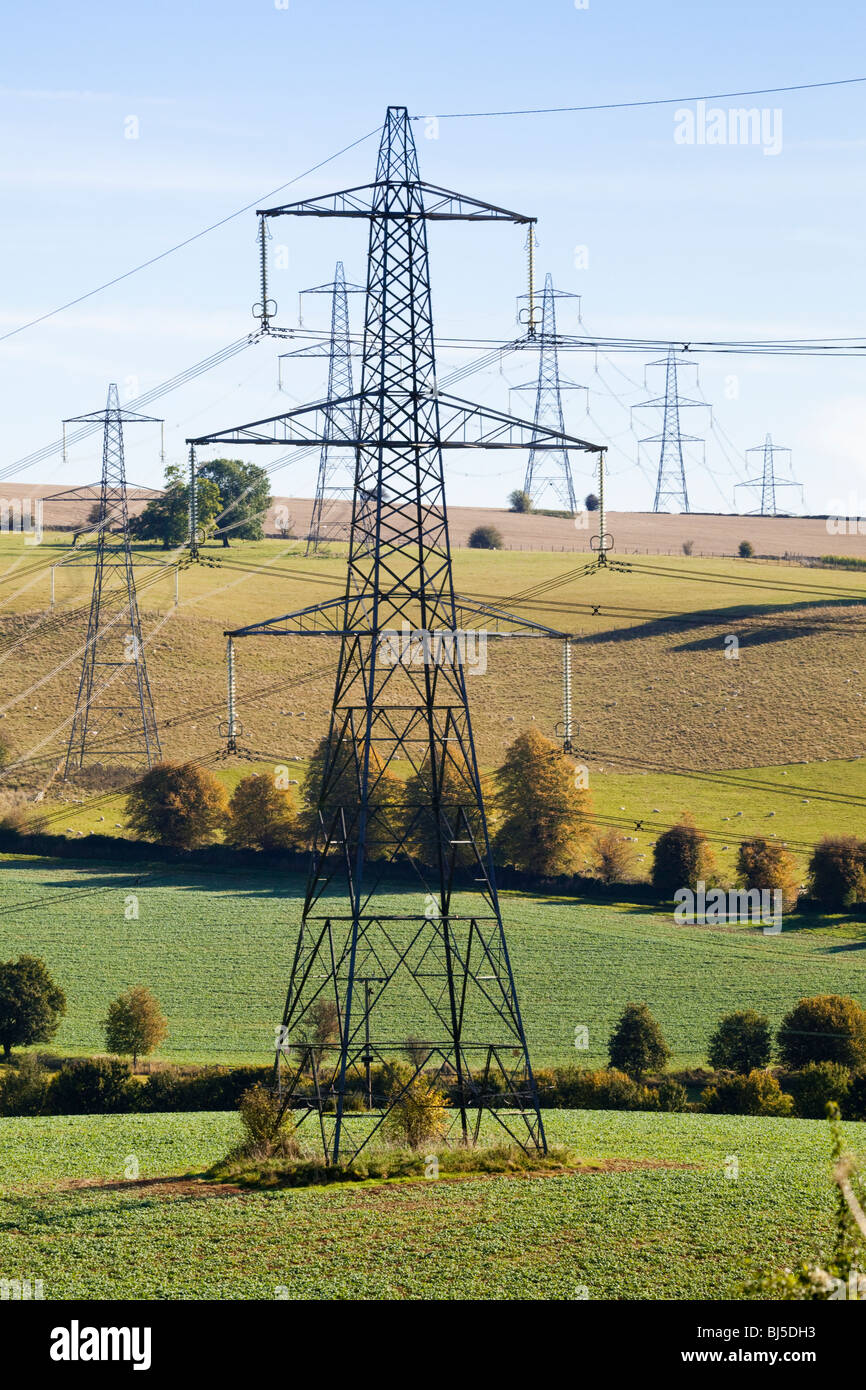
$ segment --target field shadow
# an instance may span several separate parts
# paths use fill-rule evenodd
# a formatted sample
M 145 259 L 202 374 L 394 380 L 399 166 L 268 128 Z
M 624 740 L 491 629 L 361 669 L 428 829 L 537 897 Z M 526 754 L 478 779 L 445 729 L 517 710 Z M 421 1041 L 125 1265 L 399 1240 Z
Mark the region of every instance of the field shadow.
M 247 870 L 218 871 L 204 866 L 200 868 L 169 866 L 132 868 L 119 865 L 116 870 L 104 866 L 95 871 L 90 868 L 91 861 L 81 861 L 78 874 L 45 880 L 43 887 L 48 901 L 56 893 L 78 893 L 83 897 L 89 892 L 112 889 L 133 891 L 137 888 L 161 887 L 198 892 L 228 892 L 237 897 L 276 897 L 285 898 L 304 897 L 306 876 L 295 871 Z M 47 872 L 56 873 L 61 865 L 68 868 L 67 860 L 5 859 L 3 867 L 31 873 L 44 878 Z M 13 906 L 0 897 L 0 910 Z M 22 904 L 22 908 L 33 904 Z
M 823 631 L 818 624 L 808 624 L 797 628 L 781 626 L 751 629 L 739 637 L 739 647 L 748 648 L 791 641 L 813 636 Z M 717 633 L 712 636 L 678 644 L 672 649 L 679 652 L 695 652 L 719 649 L 723 645 L 725 634 Z
M 862 598 L 797 601 L 790 603 L 748 605 L 744 604 L 655 618 L 624 628 L 616 628 L 589 634 L 573 639 L 573 646 L 637 641 L 654 636 L 667 636 L 678 630 L 685 633 L 715 626 L 725 626 L 730 628 L 732 624 L 765 617 L 780 617 L 786 614 L 808 613 L 817 614 L 827 610 L 866 608 L 866 594 Z M 815 630 L 827 631 L 815 621 L 803 634 L 808 635 Z M 779 628 L 780 632 L 794 633 L 792 628 Z

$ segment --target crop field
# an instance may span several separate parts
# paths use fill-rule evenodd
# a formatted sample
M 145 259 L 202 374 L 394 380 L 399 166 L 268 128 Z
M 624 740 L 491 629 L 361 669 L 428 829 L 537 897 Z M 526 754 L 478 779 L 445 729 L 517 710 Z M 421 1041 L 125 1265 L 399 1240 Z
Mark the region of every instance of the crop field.
M 52 1046 L 71 1053 L 100 1051 L 104 1044 L 101 1022 L 108 1002 L 133 984 L 144 983 L 159 997 L 171 1030 L 159 1056 L 181 1062 L 268 1062 L 282 1009 L 299 919 L 303 884 L 299 877 L 260 872 L 226 875 L 152 865 L 121 871 L 5 857 L 0 922 L 0 959 L 25 951 L 41 955 L 68 996 L 68 1013 Z M 766 936 L 754 926 L 682 926 L 653 910 L 626 904 L 611 906 L 509 893 L 503 896 L 504 920 L 532 1054 L 537 1065 L 570 1061 L 605 1063 L 607 1039 L 618 1016 L 628 1002 L 647 1002 L 673 1048 L 673 1067 L 704 1064 L 707 1042 L 719 1015 L 750 1006 L 765 1012 L 776 1025 L 800 996 L 824 992 L 844 993 L 866 1001 L 866 921 L 854 915 L 829 919 L 789 918 L 781 936 Z M 413 1034 L 412 1013 L 395 1004 L 390 1020 L 398 1037 Z M 589 1028 L 589 1052 L 574 1053 L 575 1025 Z M 127 920 L 123 913 L 130 893 L 138 898 L 139 920 Z M 420 911 L 423 905 L 404 895 L 392 904 L 400 911 Z
M 728 1299 L 737 1297 L 754 1271 L 816 1257 L 829 1244 L 833 1198 L 828 1172 L 828 1132 L 823 1122 L 705 1116 L 591 1112 L 546 1112 L 549 1138 L 570 1144 L 591 1170 L 567 1177 L 423 1181 L 344 1188 L 242 1192 L 153 1180 L 201 1172 L 237 1140 L 235 1117 L 211 1114 L 0 1119 L 0 1266 L 8 1276 L 43 1280 L 44 1298 L 221 1299 Z M 845 1136 L 853 1149 L 866 1147 L 866 1125 L 848 1125 Z M 123 1178 L 133 1157 L 138 1165 L 138 1181 Z

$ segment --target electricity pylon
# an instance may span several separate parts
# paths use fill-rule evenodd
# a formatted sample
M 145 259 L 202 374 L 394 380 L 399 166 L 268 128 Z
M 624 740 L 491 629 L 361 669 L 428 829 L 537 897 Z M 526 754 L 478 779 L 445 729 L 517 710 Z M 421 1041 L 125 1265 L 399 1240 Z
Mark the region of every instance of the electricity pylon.
M 149 768 L 162 757 L 146 665 L 131 552 L 123 437 L 124 423 L 160 423 L 154 418 L 120 408 L 116 384 L 109 385 L 106 409 L 63 422 L 103 422 L 102 474 L 94 540 L 79 548 L 79 564 L 92 557 L 94 577 L 84 657 L 63 776 L 83 767 L 85 762 L 130 757 Z
M 763 456 L 762 475 L 735 485 L 735 492 L 738 487 L 761 488 L 761 502 L 759 508 L 748 514 L 752 515 L 773 516 L 784 514 L 778 511 L 776 499 L 776 489 L 780 487 L 800 487 L 802 497 L 802 485 L 792 479 L 781 479 L 776 476 L 774 459 L 776 453 L 786 453 L 790 456 L 791 450 L 782 446 L 774 445 L 768 432 L 763 445 L 746 450 L 746 456 L 753 452 L 760 452 Z
M 538 424 L 564 433 L 564 423 L 561 390 L 566 389 L 587 389 L 560 376 L 558 354 L 555 302 L 557 298 L 581 298 L 575 294 L 554 290 L 552 274 L 546 273 L 542 301 L 542 327 L 537 339 L 539 346 L 539 368 L 537 382 L 532 384 L 536 392 L 534 420 Z M 536 506 L 548 491 L 552 491 L 562 506 L 573 516 L 577 511 L 577 506 L 569 452 L 565 449 L 537 451 L 534 446 L 530 449 L 523 489 Z M 522 391 L 528 386 L 514 388 Z
M 353 390 L 348 302 L 348 292 L 363 292 L 363 287 L 346 284 L 343 262 L 337 261 L 333 283 L 307 289 L 301 293 L 331 293 L 332 302 L 327 401 L 332 402 L 351 397 Z M 352 452 L 324 443 L 321 450 L 315 497 L 305 554 L 316 553 L 321 542 L 328 539 L 328 518 L 336 501 L 351 499 L 354 485 L 354 456 Z M 351 407 L 336 407 L 334 413 L 342 413 L 346 418 L 331 421 L 333 435 L 354 431 L 354 422 L 351 417 Z
M 467 682 L 486 647 L 480 621 L 545 637 L 563 635 L 455 595 L 444 489 L 442 448 L 544 448 L 539 426 L 449 395 L 437 388 L 426 227 L 428 219 L 532 223 L 531 218 L 421 182 L 407 109 L 390 106 L 383 129 L 375 183 L 263 211 L 262 216 L 344 216 L 370 219 L 361 389 L 348 400 L 308 406 L 191 441 L 195 444 L 332 444 L 331 421 L 346 420 L 339 442 L 355 451 L 355 482 L 345 596 L 234 631 L 232 636 L 332 633 L 341 643 L 329 732 L 320 754 L 312 859 L 274 1071 L 284 1107 L 291 1107 L 298 1126 L 312 1119 L 328 1163 L 361 1152 L 412 1088 L 449 1087 L 454 1105 L 446 1111 L 461 1142 L 477 1139 L 483 1115 L 526 1148 L 545 1148 L 544 1131 L 500 911 L 467 698 Z M 547 429 L 547 446 L 599 451 L 599 446 Z
M 691 365 L 676 356 L 675 350 L 671 347 L 666 358 L 647 365 L 653 366 L 664 365 L 666 369 L 665 396 L 636 404 L 635 408 L 655 407 L 663 410 L 662 434 L 641 439 L 638 444 L 660 443 L 657 481 L 653 512 L 666 511 L 669 503 L 685 514 L 690 511 L 682 443 L 703 443 L 703 438 L 681 433 L 679 410 L 690 407 L 707 407 L 707 402 L 681 397 L 678 393 L 678 366 Z

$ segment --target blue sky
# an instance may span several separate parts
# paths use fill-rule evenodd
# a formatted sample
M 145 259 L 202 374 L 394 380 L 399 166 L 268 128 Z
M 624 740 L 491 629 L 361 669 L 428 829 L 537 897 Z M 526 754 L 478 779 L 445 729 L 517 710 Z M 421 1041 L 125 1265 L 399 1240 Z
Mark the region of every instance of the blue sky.
M 554 0 L 421 4 L 252 0 L 38 8 L 7 0 L 0 77 L 1 333 L 86 291 L 260 197 L 380 124 L 387 103 L 405 103 L 414 115 L 623 101 L 805 83 L 866 74 L 864 13 L 853 5 L 637 3 L 633 0 Z M 686 145 L 675 142 L 675 107 L 440 122 L 436 139 L 422 120 L 415 127 L 424 178 L 539 216 L 537 268 L 582 297 L 583 322 L 590 333 L 663 337 L 841 336 L 863 333 L 865 85 L 717 103 L 781 109 L 781 150 L 767 155 L 759 144 Z M 110 379 L 133 397 L 248 331 L 257 290 L 256 218 L 250 212 L 106 292 L 0 344 L 1 465 L 59 436 L 59 420 L 101 406 Z M 714 407 L 715 432 L 704 412 L 690 412 L 684 428 L 706 436 L 706 469 L 693 454 L 688 479 L 693 509 L 726 507 L 745 450 L 767 434 L 790 448 L 812 512 L 865 493 L 866 363 L 726 358 L 701 361 L 701 388 Z M 440 335 L 506 338 L 514 333 L 515 297 L 525 289 L 521 228 L 444 225 L 430 229 L 434 308 Z M 322 396 L 324 363 L 293 364 L 277 392 L 276 347 L 265 343 L 162 404 L 169 458 L 183 457 L 183 439 Z M 629 405 L 662 389 L 638 357 L 569 356 L 562 372 L 590 387 L 590 418 L 581 392 L 567 397 L 567 424 L 578 434 L 609 439 L 613 506 L 650 507 L 655 459 L 647 449 L 638 468 Z M 297 323 L 297 289 L 330 279 L 338 255 L 356 281 L 364 277 L 365 225 L 288 219 L 274 227 L 274 245 L 288 246 L 288 266 L 271 274 L 281 323 Z M 523 455 L 477 454 L 447 464 L 451 503 L 497 502 L 522 479 Z M 282 196 L 288 198 L 370 180 L 375 163 L 372 139 Z M 463 382 L 460 393 L 506 407 L 509 386 L 534 374 L 527 355 Z M 80 445 L 64 469 L 56 458 L 23 475 L 30 481 L 84 481 L 99 472 L 96 445 Z M 129 432 L 129 474 L 136 482 L 159 482 L 158 437 L 143 427 Z M 275 476 L 275 492 L 310 495 L 316 464 L 308 460 Z M 326 304 L 319 299 L 305 309 L 305 323 L 324 326 Z M 575 305 L 563 301 L 560 327 L 577 328 Z M 658 421 L 642 411 L 635 432 L 655 434 Z M 514 412 L 531 413 L 531 396 L 511 395 Z M 439 361 L 442 376 L 466 358 L 450 352 Z M 575 265 L 575 247 L 586 247 L 586 267 Z M 130 117 L 137 118 L 138 139 L 126 138 Z M 681 387 L 694 396 L 694 372 Z

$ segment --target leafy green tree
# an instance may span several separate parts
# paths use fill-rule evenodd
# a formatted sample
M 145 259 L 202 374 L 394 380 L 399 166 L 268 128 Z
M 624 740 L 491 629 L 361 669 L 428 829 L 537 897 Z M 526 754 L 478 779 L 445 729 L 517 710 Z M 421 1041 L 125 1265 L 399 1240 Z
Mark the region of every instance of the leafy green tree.
M 504 540 L 498 529 L 489 525 L 476 527 L 471 533 L 468 542 L 470 548 L 491 549 L 502 549 L 504 545 Z
M 163 845 L 184 849 L 189 849 L 208 842 L 225 823 L 228 807 L 226 791 L 210 771 L 193 763 L 179 764 L 164 762 L 154 766 L 132 786 L 126 802 L 127 823 L 136 833 Z
M 510 511 L 517 513 L 530 513 L 532 510 L 532 501 L 529 493 L 521 489 L 516 489 L 509 494 L 508 500 Z
M 494 776 L 497 786 L 497 805 L 503 820 L 495 839 L 497 860 L 529 873 L 546 876 L 576 873 L 581 861 L 581 852 L 590 834 L 591 805 L 588 794 L 577 782 L 575 764 L 562 754 L 558 746 L 535 729 L 520 734 L 507 750 L 504 763 Z
M 230 536 L 245 540 L 258 540 L 264 538 L 264 517 L 272 501 L 268 473 L 260 466 L 230 459 L 218 459 L 205 463 L 201 468 L 199 476 L 214 483 L 219 491 L 221 518 L 216 533 L 225 547 L 229 546 Z
M 789 1073 L 786 1079 L 786 1086 L 793 1098 L 797 1117 L 809 1119 L 825 1119 L 827 1115 L 827 1104 L 833 1102 L 844 1108 L 851 1085 L 851 1072 L 837 1062 L 824 1061 L 809 1063 L 798 1071 Z
M 129 528 L 131 537 L 139 541 L 158 541 L 167 549 L 183 545 L 189 537 L 189 488 L 187 471 L 177 465 L 168 465 L 165 474 L 165 490 L 161 496 L 150 500 L 140 515 L 130 518 Z M 199 538 L 204 538 L 212 532 L 215 519 L 221 510 L 220 492 L 215 482 L 199 472 L 196 489 Z
M 226 839 L 232 844 L 245 848 L 256 848 L 268 851 L 292 848 L 298 836 L 296 806 L 291 791 L 278 789 L 273 775 L 262 773 L 244 777 L 237 785 L 229 801 Z
M 662 833 L 654 844 L 652 875 L 653 886 L 663 897 L 670 898 L 679 889 L 688 887 L 695 890 L 699 880 L 710 882 L 714 867 L 714 859 L 705 834 L 694 825 L 688 817 L 684 817 L 683 821 Z
M 771 1037 L 769 1020 L 752 1009 L 732 1013 L 721 1018 L 709 1043 L 708 1060 L 714 1069 L 729 1070 L 746 1075 L 752 1071 L 768 1066 L 771 1054 Z
M 779 1055 L 784 1064 L 794 1069 L 800 1068 L 811 1062 L 833 1061 L 855 1070 L 866 1065 L 866 1012 L 852 997 L 828 994 L 801 999 L 782 1021 L 777 1037 Z
M 62 1017 L 66 1012 L 66 1000 L 64 992 L 53 981 L 43 959 L 24 954 L 15 961 L 11 960 L 0 964 L 0 1045 L 3 1049 L 5 1059 L 9 1061 L 12 1047 L 49 1041 L 56 1033 Z
M 646 1004 L 628 1004 L 609 1039 L 608 1053 L 611 1066 L 624 1072 L 638 1083 L 646 1072 L 663 1070 L 671 1054 L 659 1025 Z
M 109 1004 L 106 1018 L 104 1022 L 107 1051 L 123 1056 L 131 1054 L 136 1069 L 139 1055 L 145 1056 L 159 1046 L 168 1034 L 168 1024 L 158 1002 L 147 987 L 140 985 L 130 989 Z

